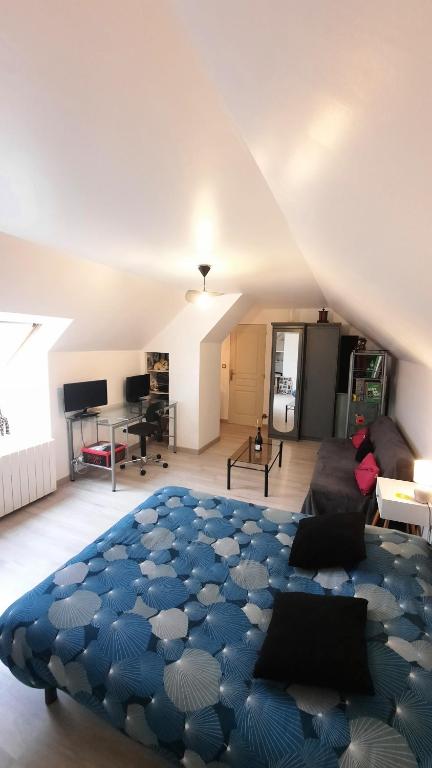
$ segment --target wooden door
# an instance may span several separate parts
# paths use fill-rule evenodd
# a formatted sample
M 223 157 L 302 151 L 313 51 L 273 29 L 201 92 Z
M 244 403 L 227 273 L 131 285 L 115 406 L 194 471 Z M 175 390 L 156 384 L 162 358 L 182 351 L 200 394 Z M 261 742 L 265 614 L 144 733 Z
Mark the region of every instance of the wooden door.
M 229 422 L 249 426 L 256 426 L 257 419 L 261 420 L 263 408 L 265 361 L 266 325 L 242 324 L 237 326 L 230 336 L 230 378 L 229 401 Z

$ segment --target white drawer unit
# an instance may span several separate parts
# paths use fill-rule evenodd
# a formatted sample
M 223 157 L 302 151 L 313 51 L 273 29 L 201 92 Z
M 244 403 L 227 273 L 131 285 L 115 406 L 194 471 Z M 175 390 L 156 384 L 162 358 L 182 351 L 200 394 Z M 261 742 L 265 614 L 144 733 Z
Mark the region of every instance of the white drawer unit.
M 413 525 L 417 525 L 423 528 L 429 528 L 430 520 L 430 514 L 428 505 L 417 502 L 414 497 L 414 491 L 415 483 L 397 480 L 384 477 L 377 477 L 376 494 L 379 514 L 382 519 L 396 521 Z
M 25 447 L 18 447 L 6 438 L 0 440 L 0 517 L 9 513 L 56 490 L 56 478 L 54 444 L 53 438 Z

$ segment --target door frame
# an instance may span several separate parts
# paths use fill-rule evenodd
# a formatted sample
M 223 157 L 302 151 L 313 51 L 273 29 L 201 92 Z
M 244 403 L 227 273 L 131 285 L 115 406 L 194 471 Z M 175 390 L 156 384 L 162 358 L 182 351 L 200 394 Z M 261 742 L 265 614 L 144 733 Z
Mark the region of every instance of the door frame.
M 269 402 L 268 425 L 268 436 L 284 440 L 300 440 L 300 435 L 301 407 L 302 403 L 303 369 L 306 323 L 296 322 L 276 322 L 272 324 L 272 346 L 270 376 Z M 289 332 L 297 330 L 299 333 L 299 345 L 297 365 L 296 396 L 296 401 L 294 413 L 294 428 L 289 432 L 282 432 L 276 429 L 273 424 L 273 396 L 277 333 L 285 331 Z

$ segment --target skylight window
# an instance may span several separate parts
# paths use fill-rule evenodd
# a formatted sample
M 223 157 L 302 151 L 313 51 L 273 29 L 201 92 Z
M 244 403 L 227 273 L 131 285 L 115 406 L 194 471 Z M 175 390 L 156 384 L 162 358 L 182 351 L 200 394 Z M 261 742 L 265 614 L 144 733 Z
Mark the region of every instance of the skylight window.
M 35 323 L 0 321 L 0 368 L 4 368 L 24 346 L 30 337 L 39 326 L 37 323 Z
M 0 452 L 4 454 L 12 444 L 20 449 L 38 444 L 51 436 L 51 411 L 48 356 L 49 351 L 71 323 L 72 319 L 18 313 L 0 312 L 0 411 L 8 421 L 9 429 L 8 436 L 4 427 L 4 435 L 0 437 Z M 52 407 L 56 408 L 54 385 Z
M 39 420 L 32 418 L 31 411 L 34 407 L 36 413 L 45 411 L 41 404 L 46 397 L 47 387 L 46 361 L 38 348 L 34 343 L 35 333 L 42 326 L 38 323 L 29 321 L 25 319 L 19 320 L 6 319 L 0 321 L 0 438 L 12 434 L 17 436 L 17 432 L 30 433 L 32 425 Z

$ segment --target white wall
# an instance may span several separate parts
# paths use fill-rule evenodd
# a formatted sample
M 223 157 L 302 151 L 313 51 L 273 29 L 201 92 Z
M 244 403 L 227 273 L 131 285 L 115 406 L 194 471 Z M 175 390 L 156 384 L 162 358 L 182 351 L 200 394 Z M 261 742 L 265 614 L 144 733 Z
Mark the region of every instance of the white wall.
M 230 328 L 234 326 L 244 312 L 244 303 L 240 294 L 229 294 L 220 297 L 205 308 L 191 304 L 185 304 L 182 310 L 164 331 L 150 341 L 148 347 L 150 351 L 168 352 L 170 356 L 170 397 L 178 401 L 178 447 L 196 451 L 219 436 L 220 418 L 220 345 Z M 209 401 L 205 394 L 206 386 L 219 393 Z M 207 372 L 205 365 L 201 366 L 201 354 L 209 367 Z M 201 390 L 200 383 L 201 375 L 207 383 Z M 200 401 L 201 395 L 207 406 L 201 408 Z
M 220 416 L 221 410 L 220 403 L 221 399 L 219 381 L 219 369 L 221 357 L 221 344 L 216 342 L 208 342 L 200 344 L 200 371 L 199 388 L 200 392 L 199 403 L 199 444 L 201 449 L 207 445 L 218 437 L 220 432 Z
M 412 447 L 419 458 L 432 458 L 432 370 L 423 365 L 402 360 L 398 362 L 396 377 L 393 383 L 393 401 L 391 414 L 399 425 Z
M 108 379 L 109 403 L 121 402 L 124 377 L 143 371 L 143 350 L 170 352 L 170 395 L 179 402 L 178 445 L 196 450 L 219 435 L 220 392 L 200 410 L 200 395 L 205 400 L 212 383 L 200 389 L 200 379 L 215 378 L 219 391 L 219 361 L 215 367 L 216 347 L 240 318 L 250 302 L 237 294 L 223 295 L 205 309 L 186 303 L 183 292 L 152 279 L 146 279 L 95 263 L 65 256 L 61 253 L 20 239 L 0 234 L 0 261 L 2 272 L 2 310 L 9 312 L 20 312 L 71 321 L 51 352 L 49 358 L 49 379 L 52 431 L 57 447 L 57 475 L 60 479 L 68 474 L 66 428 L 59 391 L 65 382 L 103 378 Z M 203 348 L 209 371 L 200 366 L 200 343 L 205 340 L 211 346 Z M 92 436 L 85 434 L 86 442 Z
M 54 351 L 49 354 L 49 372 L 52 430 L 52 435 L 55 439 L 56 451 L 57 479 L 64 478 L 69 474 L 66 423 L 63 410 L 63 384 L 70 382 L 101 379 L 107 379 L 108 385 L 108 406 L 123 402 L 124 396 L 123 390 L 125 376 L 141 373 L 141 350 L 122 350 L 115 351 L 73 352 L 58 352 Z M 83 421 L 83 430 L 85 443 L 92 443 L 96 438 L 94 423 Z M 79 425 L 75 425 L 74 429 L 76 450 L 80 448 L 81 440 Z M 121 442 L 125 438 L 119 430 L 116 441 Z M 109 437 L 108 432 L 101 432 L 99 437 Z
M 40 320 L 45 337 L 52 328 L 60 329 L 48 360 L 48 380 L 52 430 L 56 443 L 57 478 L 68 475 L 66 439 L 66 428 L 59 391 L 65 382 L 107 378 L 110 403 L 123 401 L 122 389 L 124 377 L 143 371 L 140 351 L 148 338 L 164 327 L 184 304 L 184 295 L 179 291 L 153 279 L 146 279 L 95 263 L 67 256 L 63 253 L 0 233 L 0 262 L 1 268 L 2 312 L 28 314 L 32 320 Z M 41 384 L 46 389 L 46 373 L 41 369 L 34 381 L 32 403 L 36 403 L 31 414 L 31 423 L 36 426 L 42 412 L 43 397 L 40 392 Z M 52 337 L 50 344 L 48 338 L 46 349 L 55 341 Z M 91 438 L 86 426 L 86 440 Z M 50 427 L 48 422 L 44 427 L 44 431 Z M 34 340 L 40 338 L 39 331 Z

